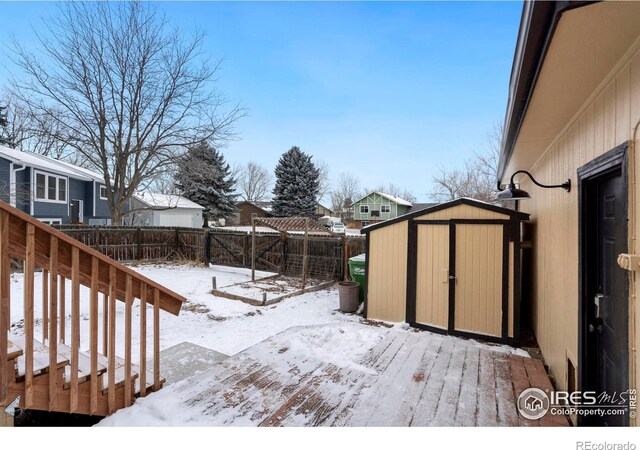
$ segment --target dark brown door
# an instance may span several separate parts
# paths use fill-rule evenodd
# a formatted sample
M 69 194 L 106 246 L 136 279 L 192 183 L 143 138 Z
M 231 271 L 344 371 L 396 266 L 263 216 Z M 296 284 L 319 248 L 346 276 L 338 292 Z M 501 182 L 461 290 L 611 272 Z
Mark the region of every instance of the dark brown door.
M 81 201 L 79 200 L 72 200 L 71 203 L 71 222 L 74 223 L 80 223 L 81 221 Z
M 599 394 L 604 392 L 612 396 L 619 395 L 628 389 L 628 301 L 627 272 L 618 266 L 617 258 L 620 253 L 625 253 L 627 248 L 627 219 L 625 183 L 620 169 L 614 170 L 593 179 L 586 190 L 588 210 L 586 220 L 585 251 L 587 255 L 585 293 L 583 300 L 583 312 L 586 316 L 584 332 L 586 348 L 585 386 L 582 390 L 592 390 Z M 628 421 L 628 413 L 624 415 L 609 414 L 588 420 L 589 425 L 626 425 Z

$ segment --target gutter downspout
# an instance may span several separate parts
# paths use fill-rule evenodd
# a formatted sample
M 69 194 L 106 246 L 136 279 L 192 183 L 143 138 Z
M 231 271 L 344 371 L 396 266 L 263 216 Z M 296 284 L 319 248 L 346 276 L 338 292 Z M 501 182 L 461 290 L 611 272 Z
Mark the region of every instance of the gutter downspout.
M 11 206 L 16 207 L 17 199 L 17 191 L 16 172 L 24 170 L 28 167 L 23 164 L 19 169 L 15 169 L 16 164 L 12 163 L 11 162 L 10 181 L 10 202 Z

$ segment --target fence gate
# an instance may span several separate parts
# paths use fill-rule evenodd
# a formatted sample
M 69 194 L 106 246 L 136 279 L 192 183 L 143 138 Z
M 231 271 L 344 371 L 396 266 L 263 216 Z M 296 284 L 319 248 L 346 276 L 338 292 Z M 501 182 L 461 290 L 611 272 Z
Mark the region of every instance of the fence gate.
M 510 273 L 509 263 L 509 226 L 505 221 L 477 220 L 455 220 L 428 220 L 414 221 L 415 244 L 415 299 L 412 311 L 412 324 L 435 331 L 472 337 L 493 338 L 500 340 L 508 338 L 509 296 Z

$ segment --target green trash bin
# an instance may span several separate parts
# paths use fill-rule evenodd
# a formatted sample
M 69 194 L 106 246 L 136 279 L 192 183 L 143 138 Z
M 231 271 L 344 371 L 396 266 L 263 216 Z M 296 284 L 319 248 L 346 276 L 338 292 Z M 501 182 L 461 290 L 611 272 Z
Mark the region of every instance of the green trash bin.
M 359 301 L 361 304 L 364 300 L 365 276 L 366 269 L 365 268 L 366 254 L 361 254 L 353 257 L 348 260 L 349 272 L 351 279 L 359 283 Z

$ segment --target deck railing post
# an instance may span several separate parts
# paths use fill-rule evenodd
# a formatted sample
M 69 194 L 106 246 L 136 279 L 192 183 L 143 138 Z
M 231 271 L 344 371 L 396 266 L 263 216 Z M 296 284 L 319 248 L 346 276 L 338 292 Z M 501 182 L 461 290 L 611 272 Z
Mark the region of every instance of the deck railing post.
M 139 379 L 140 387 L 140 396 L 142 397 L 146 396 L 146 347 L 147 343 L 146 339 L 147 331 L 147 322 L 146 311 L 148 288 L 146 284 L 141 283 L 140 294 L 140 365 L 139 363 L 140 369 Z
M 125 382 L 124 389 L 125 395 L 124 402 L 125 406 L 129 406 L 132 404 L 133 396 L 131 381 L 132 380 L 131 375 L 131 336 L 132 314 L 133 293 L 132 284 L 132 276 L 128 274 L 126 275 L 125 298 L 125 335 L 124 339 L 125 343 L 125 365 L 124 369 L 125 373 Z
M 24 318 L 25 340 L 24 359 L 25 357 L 25 405 L 27 409 L 31 407 L 33 402 L 33 380 L 34 350 L 34 279 L 35 257 L 35 228 L 33 224 L 26 224 L 26 258 L 24 266 Z
M 3 404 L 7 395 L 7 373 L 8 331 L 10 323 L 10 261 L 8 249 L 9 241 L 9 217 L 8 213 L 4 211 L 0 211 L 0 404 Z
M 98 292 L 99 270 L 99 263 L 97 257 L 91 257 L 91 275 L 90 298 L 90 410 L 92 415 L 97 412 L 98 404 L 98 378 L 97 374 L 98 358 Z
M 58 388 L 57 383 L 57 376 L 55 376 L 55 368 L 57 365 L 57 354 L 58 338 L 57 334 L 58 328 L 58 316 L 57 318 L 58 309 L 58 238 L 54 236 L 50 236 L 50 257 L 49 270 L 50 278 L 49 307 L 51 314 L 49 326 L 49 366 L 50 370 L 49 379 L 49 409 L 54 410 L 56 393 Z
M 160 301 L 159 290 L 156 288 L 154 288 L 154 297 L 153 301 L 154 305 L 153 314 L 154 330 L 153 334 L 154 342 L 153 344 L 154 348 L 153 352 L 154 354 L 154 391 L 157 391 L 160 387 L 160 345 L 159 340 L 160 328 L 159 319 Z
M 43 267 L 42 270 L 42 330 L 42 334 L 43 344 L 48 338 L 48 326 L 49 316 L 48 312 L 49 306 L 49 271 Z

